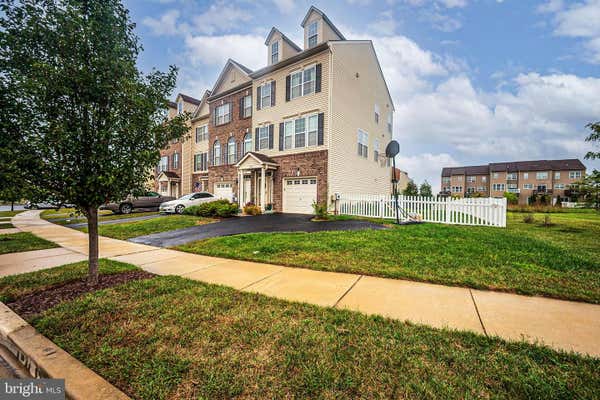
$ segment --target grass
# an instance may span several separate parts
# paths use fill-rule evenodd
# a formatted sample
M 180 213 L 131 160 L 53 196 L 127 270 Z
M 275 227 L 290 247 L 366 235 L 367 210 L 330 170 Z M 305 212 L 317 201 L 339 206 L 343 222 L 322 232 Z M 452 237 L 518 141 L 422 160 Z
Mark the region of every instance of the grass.
M 545 214 L 536 214 L 537 223 L 531 224 L 523 223 L 523 213 L 508 213 L 507 229 L 497 228 L 430 224 L 395 226 L 389 229 L 342 232 L 248 234 L 209 239 L 180 246 L 179 250 L 214 256 L 264 262 L 329 271 L 356 273 L 377 276 L 513 292 L 596 303 L 600 303 L 600 215 L 591 210 L 584 212 L 552 214 L 552 227 L 540 226 Z
M 10 302 L 28 294 L 46 289 L 56 284 L 72 281 L 84 278 L 87 274 L 88 265 L 87 261 L 83 261 L 54 268 L 0 278 L 0 301 L 5 302 Z M 106 259 L 99 259 L 99 273 L 107 275 L 140 269 L 132 265 Z
M 215 222 L 216 220 L 212 219 L 186 215 L 171 215 L 169 216 L 159 217 L 147 220 L 137 221 L 117 224 L 103 225 L 99 225 L 99 235 L 124 240 L 135 237 L 161 232 L 178 229 Z M 87 227 L 84 227 L 79 230 L 87 233 Z
M 31 321 L 40 332 L 132 397 L 138 399 L 313 398 L 337 399 L 372 398 L 503 398 L 518 399 L 541 398 L 597 398 L 600 391 L 600 360 L 568 354 L 524 343 L 511 343 L 474 334 L 434 329 L 346 311 L 288 302 L 171 276 L 163 276 L 129 283 L 89 294 L 84 297 L 58 305 Z
M 69 214 L 48 214 L 45 219 L 49 220 L 49 221 L 59 225 L 67 225 L 79 223 L 86 223 L 87 219 L 83 216 L 76 216 L 70 217 Z M 144 216 L 153 215 L 157 215 L 159 212 L 137 212 L 129 214 L 114 214 L 111 212 L 99 211 L 104 214 L 99 214 L 99 222 L 105 221 L 125 219 Z
M 21 233 L 7 234 L 0 235 L 0 254 L 12 253 L 46 249 L 59 247 L 54 243 L 36 236 L 28 232 L 19 232 Z
M 0 217 L 12 217 L 24 211 L 25 210 L 18 210 L 14 211 L 0 211 Z
M 15 227 L 9 222 L 0 222 L 0 229 L 10 229 Z

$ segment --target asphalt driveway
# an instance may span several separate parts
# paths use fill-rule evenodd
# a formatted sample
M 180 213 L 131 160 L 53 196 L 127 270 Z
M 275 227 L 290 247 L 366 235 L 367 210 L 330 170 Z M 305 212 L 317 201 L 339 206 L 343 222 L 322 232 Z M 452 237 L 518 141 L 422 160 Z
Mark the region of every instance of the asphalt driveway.
M 132 242 L 162 247 L 172 247 L 195 241 L 209 238 L 248 233 L 287 232 L 306 232 L 352 230 L 375 229 L 386 229 L 383 225 L 376 224 L 366 221 L 357 220 L 312 222 L 310 215 L 298 214 L 268 214 L 250 217 L 239 217 L 228 219 L 215 223 L 147 235 L 129 239 Z

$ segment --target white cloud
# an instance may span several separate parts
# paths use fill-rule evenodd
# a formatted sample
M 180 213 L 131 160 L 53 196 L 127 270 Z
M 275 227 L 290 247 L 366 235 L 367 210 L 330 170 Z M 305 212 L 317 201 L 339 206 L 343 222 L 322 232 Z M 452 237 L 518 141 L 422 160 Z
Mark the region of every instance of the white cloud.
M 211 5 L 205 12 L 192 18 L 193 22 L 193 27 L 195 31 L 204 34 L 212 34 L 229 30 L 238 27 L 243 23 L 251 20 L 252 16 L 248 11 L 220 1 Z
M 430 4 L 436 5 L 443 6 L 447 8 L 462 8 L 468 6 L 468 0 L 405 0 L 405 2 L 413 6 L 422 6 Z
M 294 0 L 273 0 L 273 2 L 279 10 L 280 12 L 284 14 L 288 14 L 292 12 L 295 8 L 295 4 Z
M 142 24 L 150 28 L 150 29 L 154 35 L 174 35 L 178 33 L 177 25 L 177 21 L 180 15 L 179 10 L 169 10 L 158 19 L 147 17 L 142 20 Z
M 397 26 L 396 21 L 394 17 L 392 12 L 389 10 L 380 13 L 378 19 L 374 22 L 369 25 L 369 30 L 376 34 L 384 36 L 389 36 L 394 35 Z
M 414 180 L 418 186 L 426 179 L 432 186 L 432 192 L 437 193 L 440 189 L 440 182 L 441 170 L 443 167 L 456 166 L 460 165 L 450 154 L 446 153 L 433 154 L 429 153 L 417 154 L 419 155 L 407 156 L 399 155 L 396 160 L 396 166 L 401 169 L 408 172 L 409 177 Z
M 223 66 L 227 59 L 232 58 L 251 69 L 255 69 L 264 65 L 266 61 L 266 50 L 263 37 L 255 35 L 248 35 L 230 34 L 232 35 L 210 36 L 189 36 L 185 38 L 186 56 L 193 65 Z

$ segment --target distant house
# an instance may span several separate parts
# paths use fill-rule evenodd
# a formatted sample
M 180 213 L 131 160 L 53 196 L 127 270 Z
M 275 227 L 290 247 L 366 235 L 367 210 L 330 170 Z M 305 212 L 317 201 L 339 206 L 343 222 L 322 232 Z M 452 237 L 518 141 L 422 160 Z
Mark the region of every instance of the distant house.
M 394 174 L 395 178 L 398 182 L 398 190 L 400 193 L 405 190 L 407 186 L 410 179 L 407 172 L 399 169 L 400 168 L 394 168 Z

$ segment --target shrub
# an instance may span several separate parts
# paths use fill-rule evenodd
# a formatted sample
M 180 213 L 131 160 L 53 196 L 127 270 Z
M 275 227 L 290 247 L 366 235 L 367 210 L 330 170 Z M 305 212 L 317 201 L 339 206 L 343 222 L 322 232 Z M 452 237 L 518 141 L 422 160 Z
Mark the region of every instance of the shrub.
M 508 209 L 512 212 L 520 212 L 529 213 L 533 212 L 540 213 L 563 213 L 568 211 L 561 207 L 554 206 L 534 205 L 511 205 Z
M 518 200 L 518 196 L 514 193 L 508 192 L 504 192 L 503 196 L 507 199 L 508 204 L 517 204 Z
M 523 222 L 528 224 L 536 222 L 535 221 L 535 219 L 533 213 L 527 213 L 523 218 Z
M 328 219 L 328 213 L 327 206 L 325 202 L 317 203 L 318 202 L 313 202 L 312 206 L 314 211 L 315 217 L 318 219 Z
M 204 217 L 230 217 L 236 214 L 238 210 L 238 205 L 227 200 L 223 199 L 188 207 L 184 210 L 184 214 L 197 216 Z
M 260 208 L 252 203 L 248 203 L 244 206 L 243 210 L 244 214 L 248 215 L 252 215 L 252 216 L 256 215 L 260 215 L 262 212 Z

